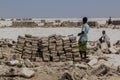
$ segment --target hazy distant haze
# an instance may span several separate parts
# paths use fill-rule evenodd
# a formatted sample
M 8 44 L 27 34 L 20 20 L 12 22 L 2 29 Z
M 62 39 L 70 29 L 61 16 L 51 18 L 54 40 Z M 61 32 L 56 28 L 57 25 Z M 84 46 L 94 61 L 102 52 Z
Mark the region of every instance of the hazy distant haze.
M 68 18 L 66 17 L 73 18 L 77 18 L 85 16 L 90 17 L 110 17 L 108 16 L 115 17 L 120 17 L 120 0 L 0 0 L 0 17 L 7 18 L 23 18 L 21 17 L 28 18 L 57 18 Z

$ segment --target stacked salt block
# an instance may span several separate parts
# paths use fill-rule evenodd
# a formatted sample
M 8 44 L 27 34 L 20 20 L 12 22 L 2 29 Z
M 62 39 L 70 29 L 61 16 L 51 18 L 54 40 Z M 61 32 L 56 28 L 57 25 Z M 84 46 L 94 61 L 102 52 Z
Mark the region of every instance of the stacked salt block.
M 7 47 L 11 48 L 13 45 L 12 41 L 14 40 L 8 39 L 0 39 L 0 47 L 3 48 L 9 48 Z
M 21 36 L 18 36 L 16 48 L 15 49 L 15 53 L 17 53 L 22 54 L 23 52 L 24 45 L 25 41 L 25 37 Z
M 57 62 L 62 61 L 62 62 L 69 61 L 78 61 L 80 60 L 80 56 L 78 46 L 78 42 L 77 44 L 76 38 L 75 36 L 63 37 L 64 36 L 54 34 L 47 37 L 40 37 L 42 38 L 37 37 L 27 34 L 26 33 L 25 37 L 19 36 L 18 39 L 16 49 L 16 53 L 19 53 L 23 55 L 20 57 L 24 58 L 31 59 L 31 60 L 40 61 L 42 60 L 46 62 L 51 61 Z
M 31 39 L 32 35 L 26 34 L 25 37 L 25 41 L 23 49 L 22 58 L 26 58 L 30 59 L 32 56 L 32 37 Z
M 40 56 L 38 50 L 39 46 L 38 48 L 38 44 L 39 38 L 28 34 L 25 35 L 25 40 L 23 52 L 22 57 L 32 58 L 30 59 L 35 60 L 37 59 L 35 58 Z
M 41 60 L 40 55 L 38 51 L 39 46 L 38 45 L 39 38 L 31 35 L 30 34 L 26 34 L 24 38 L 23 36 L 18 36 L 16 48 L 15 49 L 15 53 L 20 53 L 22 58 L 27 58 L 33 60 L 34 59 L 35 61 L 37 57 L 37 60 Z
M 50 54 L 48 49 L 49 45 L 48 41 L 48 37 L 41 37 L 39 43 L 39 48 L 40 52 L 42 55 L 43 61 L 47 61 L 47 63 L 50 59 Z
M 72 54 L 72 49 L 70 45 L 71 45 L 71 43 L 69 37 L 65 37 L 64 39 L 63 37 L 63 46 L 65 53 L 66 59 L 67 61 L 71 61 L 73 59 Z
M 72 49 L 73 59 L 75 61 L 80 61 L 81 57 L 80 59 L 80 55 L 78 45 L 78 41 L 77 43 L 76 38 L 75 36 L 71 36 L 69 37 L 71 45 L 70 43 L 70 45 Z
M 60 55 L 63 54 L 64 54 L 63 48 L 63 44 L 62 39 L 60 35 L 56 35 L 54 34 L 47 37 L 44 37 L 40 38 L 40 47 L 39 47 L 42 54 L 43 61 L 52 61 L 56 62 L 60 61 Z
M 58 55 L 60 59 L 60 61 L 66 61 L 66 57 L 65 52 L 63 46 L 63 39 L 61 38 L 64 38 L 60 35 L 56 35 L 55 38 L 56 36 L 56 50 Z
M 31 49 L 32 53 L 32 57 L 31 58 L 38 61 L 42 61 L 41 60 L 40 56 L 41 57 L 39 50 L 38 52 L 39 48 L 38 44 L 39 42 L 39 37 L 33 36 L 32 37 L 32 48 Z
M 51 60 L 56 62 L 60 61 L 60 60 L 57 50 L 58 47 L 56 47 L 56 43 L 57 39 L 55 34 L 51 35 L 48 37 L 49 39 L 48 43 L 49 41 L 49 49 L 48 47 L 50 54 L 50 56 Z

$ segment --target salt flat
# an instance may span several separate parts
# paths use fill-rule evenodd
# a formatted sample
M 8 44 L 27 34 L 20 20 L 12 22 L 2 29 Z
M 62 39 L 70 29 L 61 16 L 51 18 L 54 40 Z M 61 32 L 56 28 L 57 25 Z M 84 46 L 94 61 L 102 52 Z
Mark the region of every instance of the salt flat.
M 74 80 L 76 79 L 79 80 L 82 78 L 80 77 L 78 78 L 77 76 L 82 76 L 83 78 L 82 80 L 85 78 L 87 80 L 98 80 L 96 79 L 100 77 L 96 76 L 97 73 L 101 73 L 101 68 L 100 70 L 98 70 L 100 68 L 98 67 L 104 64 L 105 66 L 102 70 L 103 70 L 102 72 L 106 71 L 106 68 L 110 68 L 111 69 L 104 74 L 103 72 L 103 75 L 105 76 L 100 76 L 101 78 L 101 80 L 110 80 L 109 78 L 107 79 L 104 77 L 109 77 L 106 75 L 110 74 L 112 74 L 112 76 L 110 75 L 110 78 L 115 76 L 116 80 L 119 80 L 119 76 L 118 74 L 119 72 L 117 71 L 119 66 L 120 66 L 120 55 L 118 54 L 103 54 L 101 50 L 99 51 L 95 51 L 94 54 L 88 54 L 90 61 L 89 63 L 81 63 L 83 62 L 79 63 L 81 64 L 77 63 L 75 65 L 73 61 L 59 62 L 36 62 L 32 65 L 37 65 L 37 67 L 30 68 L 32 71 L 32 69 L 38 72 L 35 72 L 35 76 L 31 78 L 28 79 L 31 80 L 40 80 L 38 79 L 47 80 L 57 80 L 66 72 L 68 72 L 72 77 L 73 75 Z M 22 35 L 23 36 L 26 34 L 32 34 L 33 36 L 37 36 L 41 37 L 44 36 L 48 36 L 52 34 L 60 34 L 65 36 L 73 34 L 73 35 L 78 37 L 76 38 L 79 39 L 79 38 L 77 35 L 80 31 L 81 33 L 81 28 L 0 28 L 0 38 L 6 38 L 10 39 L 17 40 L 18 35 Z M 104 29 L 106 28 L 99 29 L 91 28 L 89 34 L 89 39 L 90 41 L 94 41 L 98 40 L 101 35 L 103 29 L 104 30 L 105 30 L 110 38 L 112 42 L 117 42 L 115 41 L 120 40 L 120 35 L 119 37 L 120 31 L 119 29 Z M 0 66 L 1 74 L 7 73 L 5 72 L 11 69 L 11 67 L 8 66 L 10 65 L 3 64 Z M 15 54 L 11 52 L 13 51 L 9 51 L 5 48 L 2 48 L 6 50 L 4 50 L 4 54 L 7 54 L 7 56 L 8 60 L 10 57 L 8 55 Z M 86 72 L 92 73 L 91 70 L 92 72 L 95 68 L 95 72 L 97 70 L 99 71 L 93 74 L 91 75 L 86 74 Z M 26 78 L 17 77 L 16 79 L 14 76 L 15 80 L 26 80 Z M 21 71 L 21 68 L 16 68 L 18 66 L 14 66 L 13 69 L 15 68 L 16 72 Z M 95 79 L 90 79 L 88 78 L 95 75 L 97 78 Z M 28 72 L 29 67 L 26 71 L 25 73 Z M 83 75 L 87 75 L 88 76 L 83 76 Z M 5 80 L 3 79 L 5 78 L 1 79 L 0 80 Z M 20 61 L 25 61 L 23 60 L 22 60 Z M 24 62 L 23 62 L 21 63 L 26 63 Z M 31 72 L 34 73 L 34 71 Z M 2 51 L 1 52 L 3 55 Z M 32 63 L 31 61 L 30 63 Z M 113 69 L 113 73 L 112 71 Z M 113 80 L 115 80 L 114 78 Z
M 48 36 L 52 34 L 60 34 L 65 36 L 73 34 L 73 35 L 78 37 L 76 38 L 79 39 L 79 37 L 77 35 L 80 31 L 81 33 L 81 28 L 0 28 L 0 38 L 7 38 L 15 40 L 17 40 L 18 35 L 22 35 L 24 36 L 26 34 L 32 34 L 33 36 L 37 36 L 41 37 L 44 36 Z M 91 41 L 95 41 L 99 39 L 99 37 L 103 34 L 101 34 L 103 29 L 104 30 L 105 30 L 107 34 L 110 38 L 111 41 L 114 42 L 118 40 L 120 40 L 120 30 L 118 29 L 113 29 L 115 30 L 107 28 L 106 30 L 105 28 L 97 29 L 91 28 L 88 35 L 89 36 L 89 40 Z

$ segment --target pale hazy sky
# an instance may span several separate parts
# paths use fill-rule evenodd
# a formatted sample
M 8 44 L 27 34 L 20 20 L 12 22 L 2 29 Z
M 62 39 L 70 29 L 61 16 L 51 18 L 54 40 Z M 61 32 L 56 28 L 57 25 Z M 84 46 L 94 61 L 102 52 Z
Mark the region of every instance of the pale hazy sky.
M 0 0 L 0 17 L 5 18 L 20 18 L 24 17 L 29 18 L 54 18 L 58 17 L 62 18 L 64 17 L 69 18 L 67 17 L 75 18 L 79 18 L 84 16 L 91 17 L 110 17 L 108 16 L 115 17 L 120 17 L 120 0 Z

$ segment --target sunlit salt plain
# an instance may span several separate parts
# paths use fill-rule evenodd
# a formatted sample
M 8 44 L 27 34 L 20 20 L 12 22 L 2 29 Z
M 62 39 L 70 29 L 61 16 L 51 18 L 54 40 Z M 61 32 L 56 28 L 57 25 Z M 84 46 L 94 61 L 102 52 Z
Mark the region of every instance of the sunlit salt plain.
M 73 35 L 78 37 L 76 38 L 79 39 L 79 37 L 77 35 L 80 31 L 81 33 L 81 28 L 0 28 L 0 38 L 6 38 L 10 39 L 17 40 L 18 35 L 20 35 L 24 36 L 26 34 L 30 34 L 34 36 L 42 37 L 44 36 L 48 36 L 52 34 L 60 34 L 64 36 L 67 36 L 73 34 Z M 90 28 L 89 35 L 88 33 L 89 39 L 89 41 L 95 41 L 99 39 L 99 38 L 102 34 L 102 30 L 105 30 L 107 34 L 110 38 L 111 42 L 116 42 L 114 41 L 120 40 L 120 29 L 111 29 L 107 28 L 109 29 L 101 28 L 103 29 L 98 29 Z

